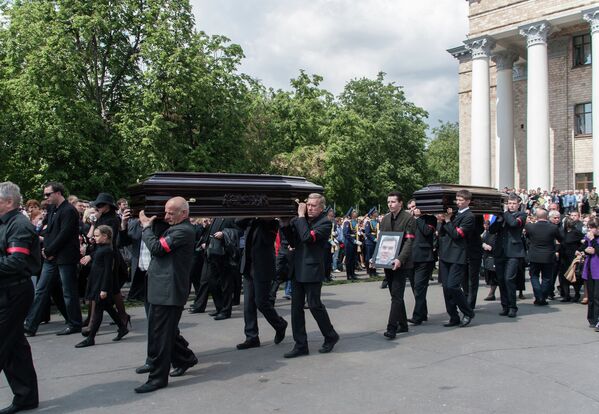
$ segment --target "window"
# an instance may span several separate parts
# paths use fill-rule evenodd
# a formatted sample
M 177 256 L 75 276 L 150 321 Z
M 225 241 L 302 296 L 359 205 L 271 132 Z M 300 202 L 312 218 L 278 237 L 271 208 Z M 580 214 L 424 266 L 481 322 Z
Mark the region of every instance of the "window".
M 575 176 L 575 186 L 577 190 L 588 189 L 590 190 L 593 186 L 593 173 L 589 172 L 591 173 L 576 173 Z
M 575 105 L 574 122 L 575 135 L 585 135 L 592 134 L 592 103 L 584 103 Z
M 585 35 L 575 36 L 573 38 L 573 66 L 578 66 L 587 65 L 591 64 L 591 35 L 586 33 Z

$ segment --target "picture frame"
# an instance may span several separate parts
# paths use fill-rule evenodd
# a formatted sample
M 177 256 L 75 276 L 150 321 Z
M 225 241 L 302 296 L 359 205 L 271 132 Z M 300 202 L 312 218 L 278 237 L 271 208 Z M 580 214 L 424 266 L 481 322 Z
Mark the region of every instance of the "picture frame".
M 379 235 L 372 260 L 375 268 L 393 269 L 393 261 L 398 255 L 401 248 L 404 234 L 403 232 L 380 232 Z

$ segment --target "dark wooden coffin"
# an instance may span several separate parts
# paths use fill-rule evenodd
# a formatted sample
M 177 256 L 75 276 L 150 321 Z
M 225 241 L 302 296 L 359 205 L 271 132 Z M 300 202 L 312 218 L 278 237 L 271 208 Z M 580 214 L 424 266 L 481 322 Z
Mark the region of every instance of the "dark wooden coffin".
M 148 216 L 154 215 L 163 216 L 165 203 L 169 199 L 176 196 L 184 197 L 190 203 L 190 216 L 209 217 L 284 217 L 297 215 L 297 200 L 304 200 L 311 193 L 323 193 L 323 188 L 310 182 L 301 177 L 270 175 L 203 173 L 175 172 L 159 172 L 152 175 L 145 180 L 130 187 L 130 204 L 135 216 L 143 209 Z
M 471 211 L 475 214 L 484 214 L 489 213 L 494 214 L 503 212 L 506 195 L 491 187 L 466 186 L 449 184 L 429 184 L 429 185 L 417 191 L 413 194 L 417 207 L 424 213 L 432 214 L 445 212 L 449 207 L 457 212 L 457 207 L 455 203 L 456 192 L 461 189 L 469 190 L 473 196 L 470 205 Z

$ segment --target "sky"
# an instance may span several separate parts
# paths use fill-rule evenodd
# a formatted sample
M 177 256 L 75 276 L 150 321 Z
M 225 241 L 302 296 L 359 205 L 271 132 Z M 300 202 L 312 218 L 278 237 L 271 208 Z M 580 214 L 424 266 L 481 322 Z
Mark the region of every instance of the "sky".
M 261 80 L 264 86 L 290 90 L 289 80 L 297 76 L 302 68 L 308 73 L 321 75 L 324 79 L 321 86 L 337 95 L 349 80 L 362 77 L 373 78 L 381 71 L 386 73 L 386 81 L 402 86 L 408 99 L 429 112 L 429 126 L 437 126 L 439 120 L 456 122 L 458 118 L 458 62 L 445 50 L 462 44 L 468 31 L 468 2 L 462 0 L 215 0 L 191 0 L 197 28 L 209 34 L 225 35 L 243 48 L 245 56 L 239 71 Z

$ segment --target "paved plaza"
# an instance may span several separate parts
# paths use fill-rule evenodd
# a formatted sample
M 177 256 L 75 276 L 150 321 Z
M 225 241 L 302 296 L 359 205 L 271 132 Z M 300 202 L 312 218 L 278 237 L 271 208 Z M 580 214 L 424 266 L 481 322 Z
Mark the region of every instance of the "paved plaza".
M 322 296 L 341 339 L 331 354 L 318 354 L 322 339 L 312 318 L 307 315 L 311 355 L 289 360 L 282 355 L 293 347 L 290 328 L 283 344 L 273 345 L 274 330 L 260 318 L 262 348 L 239 351 L 234 346 L 244 339 L 242 310 L 238 307 L 231 319 L 218 322 L 204 314 L 191 315 L 184 311 L 180 326 L 200 362 L 183 377 L 172 379 L 168 387 L 151 394 L 138 395 L 132 390 L 146 380 L 146 376 L 134 374 L 134 368 L 144 362 L 146 350 L 145 319 L 142 307 L 131 309 L 133 330 L 121 343 L 110 342 L 117 329 L 103 324 L 94 347 L 77 350 L 72 346 L 83 338 L 79 335 L 62 337 L 53 334 L 63 326 L 56 315 L 50 325 L 42 325 L 36 337 L 30 338 L 40 386 L 40 412 L 47 413 L 259 413 L 544 413 L 599 413 L 598 361 L 599 334 L 586 327 L 586 307 L 579 304 L 552 302 L 549 307 L 534 307 L 528 291 L 527 299 L 519 301 L 519 316 L 515 320 L 498 316 L 500 304 L 480 301 L 472 326 L 465 328 L 445 328 L 441 326 L 447 320 L 440 286 L 434 282 L 429 291 L 429 321 L 392 341 L 383 338 L 390 300 L 388 292 L 379 288 L 379 283 L 354 283 L 324 287 Z M 11 395 L 1 374 L 0 399 L 2 406 L 10 404 Z M 276 308 L 290 321 L 289 300 L 279 299 Z M 409 290 L 405 293 L 409 313 L 413 307 L 413 298 Z M 483 285 L 478 295 L 482 299 L 487 293 Z

